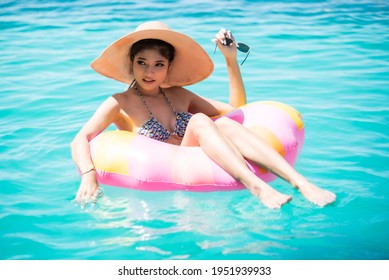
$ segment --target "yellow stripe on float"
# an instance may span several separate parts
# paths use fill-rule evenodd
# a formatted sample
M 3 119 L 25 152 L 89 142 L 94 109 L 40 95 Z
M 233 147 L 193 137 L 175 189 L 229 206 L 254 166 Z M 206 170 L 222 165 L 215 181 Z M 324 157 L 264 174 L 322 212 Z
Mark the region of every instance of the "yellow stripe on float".
M 137 135 L 127 131 L 116 130 L 114 131 L 108 131 L 103 133 L 99 135 L 95 142 L 93 146 L 93 156 L 92 160 L 96 168 L 103 171 L 108 172 L 119 174 L 127 175 L 129 166 L 128 157 L 129 145 L 133 139 Z
M 302 116 L 300 112 L 299 112 L 294 108 L 286 104 L 274 101 L 262 101 L 259 103 L 267 104 L 271 105 L 280 109 L 284 111 L 292 118 L 299 130 L 303 129 L 304 128 L 304 124 L 302 120 Z
M 252 126 L 248 127 L 249 129 L 264 140 L 274 148 L 280 155 L 284 157 L 286 154 L 286 152 L 281 142 L 278 138 L 272 131 L 265 127 L 258 125 L 254 125 L 256 126 Z

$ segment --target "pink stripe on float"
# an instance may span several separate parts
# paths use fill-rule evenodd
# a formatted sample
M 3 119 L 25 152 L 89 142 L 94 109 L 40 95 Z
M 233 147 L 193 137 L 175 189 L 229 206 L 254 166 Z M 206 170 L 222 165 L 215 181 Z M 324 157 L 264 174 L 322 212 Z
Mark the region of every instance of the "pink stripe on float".
M 154 181 L 158 182 L 162 181 L 173 181 L 171 164 L 173 152 L 177 146 L 168 144 L 140 135 L 136 135 L 131 144 L 131 149 L 133 152 L 129 158 L 128 167 L 129 165 L 128 176 L 134 178 L 144 178 L 143 181 Z
M 180 184 L 191 185 L 215 184 L 215 182 L 211 166 L 212 162 L 206 155 L 200 147 L 185 147 L 175 146 L 176 148 L 172 157 L 172 164 L 171 166 L 173 174 L 173 181 Z
M 224 116 L 220 116 L 212 119 L 215 120 L 221 117 L 227 117 L 239 123 L 243 124 L 245 120 L 245 116 L 243 110 L 240 108 L 231 112 Z
M 202 192 L 225 191 L 231 191 L 240 190 L 244 188 L 243 186 L 231 185 L 225 183 L 221 184 L 214 184 L 207 182 L 203 184 L 198 183 L 193 185 L 180 184 L 176 182 L 156 181 L 145 181 L 144 178 L 135 178 L 128 176 L 119 174 L 111 173 L 105 173 L 102 171 L 97 171 L 97 178 L 100 184 L 115 186 L 119 187 L 132 189 L 146 191 L 181 191 Z

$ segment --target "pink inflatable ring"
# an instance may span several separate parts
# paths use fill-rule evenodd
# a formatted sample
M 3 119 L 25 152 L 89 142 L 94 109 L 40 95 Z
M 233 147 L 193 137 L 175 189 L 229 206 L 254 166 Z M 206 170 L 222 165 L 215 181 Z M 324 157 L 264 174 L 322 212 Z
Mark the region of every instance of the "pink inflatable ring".
M 98 181 L 102 184 L 148 191 L 164 191 L 177 190 L 201 192 L 216 191 L 227 191 L 243 189 L 244 187 L 209 158 L 205 154 L 200 147 L 183 147 L 161 142 L 127 131 L 116 130 L 103 132 L 92 140 L 90 144 L 92 159 L 96 169 Z M 304 144 L 304 125 L 299 112 L 285 104 L 272 101 L 261 101 L 248 104 L 226 115 L 228 117 L 242 124 L 264 139 L 293 166 Z M 248 163 L 253 172 L 267 183 L 277 177 L 268 171 Z

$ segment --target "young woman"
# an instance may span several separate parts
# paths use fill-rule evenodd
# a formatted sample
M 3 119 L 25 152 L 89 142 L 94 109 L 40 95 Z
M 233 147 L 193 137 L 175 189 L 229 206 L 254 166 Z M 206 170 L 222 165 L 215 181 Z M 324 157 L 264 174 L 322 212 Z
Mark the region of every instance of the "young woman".
M 290 183 L 294 187 L 298 189 L 308 200 L 320 206 L 335 202 L 335 195 L 314 185 L 297 172 L 274 150 L 258 136 L 235 121 L 222 117 L 213 122 L 209 117 L 226 113 L 246 103 L 246 95 L 237 59 L 237 46 L 231 33 L 223 29 L 216 35 L 214 40 L 225 57 L 230 81 L 230 100 L 229 104 L 203 98 L 181 87 L 198 82 L 208 77 L 213 72 L 213 63 L 202 47 L 189 37 L 174 31 L 161 22 L 148 22 L 141 25 L 133 32 L 116 41 L 105 50 L 91 65 L 98 73 L 131 85 L 126 91 L 115 94 L 107 99 L 78 133 L 71 145 L 73 159 L 81 171 L 82 180 L 75 200 L 82 201 L 96 200 L 100 191 L 89 149 L 89 141 L 113 123 L 120 129 L 131 131 L 168 143 L 185 146 L 200 146 L 209 157 L 240 182 L 268 208 L 278 208 L 289 201 L 291 197 L 278 192 L 251 172 L 246 163 L 245 159 L 268 169 Z M 232 39 L 232 44 L 226 45 L 226 37 Z

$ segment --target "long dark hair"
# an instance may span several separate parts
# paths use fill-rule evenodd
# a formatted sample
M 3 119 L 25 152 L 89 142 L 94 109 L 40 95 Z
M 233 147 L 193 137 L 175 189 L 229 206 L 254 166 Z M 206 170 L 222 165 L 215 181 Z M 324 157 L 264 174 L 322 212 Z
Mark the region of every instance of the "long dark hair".
M 167 59 L 168 59 L 169 63 L 173 62 L 174 56 L 174 47 L 170 44 L 162 40 L 156 39 L 142 39 L 144 40 L 140 40 L 133 44 L 129 52 L 129 56 L 132 63 L 133 62 L 135 55 L 140 51 L 147 49 L 155 49 L 159 51 L 160 55 Z

